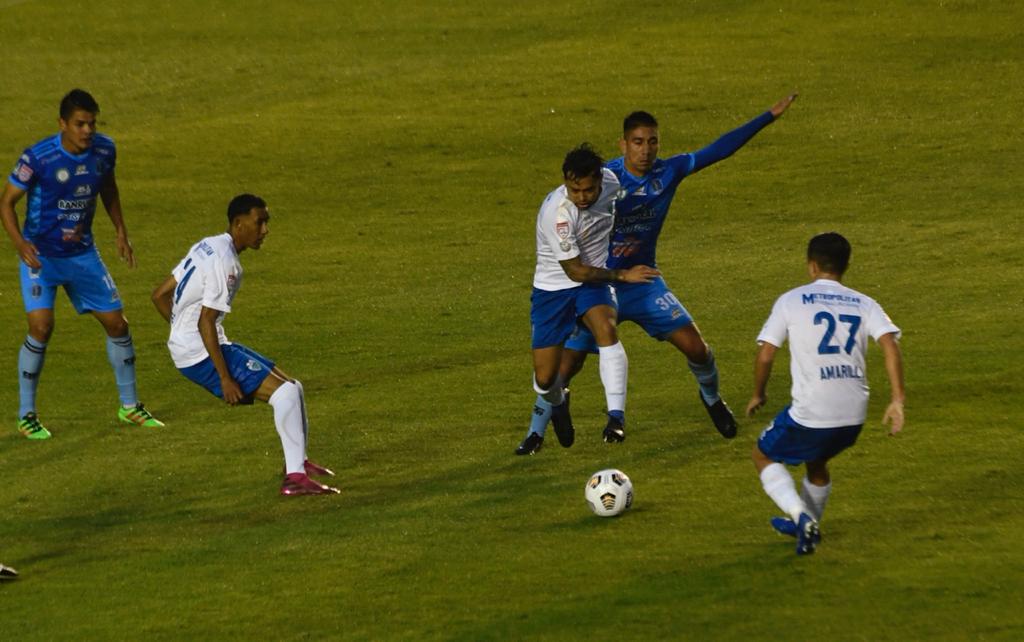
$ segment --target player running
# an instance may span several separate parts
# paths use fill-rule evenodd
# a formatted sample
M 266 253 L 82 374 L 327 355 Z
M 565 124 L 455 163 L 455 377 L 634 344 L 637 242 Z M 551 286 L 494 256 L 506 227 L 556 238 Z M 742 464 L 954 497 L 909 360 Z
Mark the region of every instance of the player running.
M 750 417 L 766 403 L 766 389 L 776 351 L 789 339 L 792 403 L 781 410 L 761 435 L 751 454 L 766 493 L 789 517 L 777 517 L 770 521 L 777 531 L 797 538 L 797 554 L 812 554 L 820 539 L 819 524 L 831 489 L 828 461 L 855 443 L 865 420 L 869 393 L 865 357 L 869 336 L 881 347 L 891 388 L 891 400 L 883 416 L 883 423 L 891 423 L 891 435 L 900 432 L 904 423 L 904 392 L 902 360 L 898 342 L 900 331 L 873 299 L 840 283 L 852 253 L 848 240 L 833 232 L 812 237 L 807 248 L 807 264 L 812 283 L 791 290 L 777 299 L 757 339 L 761 346 L 755 361 L 754 392 L 745 410 Z M 801 492 L 798 496 L 793 479 L 783 464 L 794 465 L 807 465 Z
M 612 269 L 627 269 L 637 264 L 657 265 L 656 252 L 657 241 L 674 196 L 682 180 L 732 155 L 761 130 L 783 114 L 796 97 L 795 93 L 779 101 L 769 110 L 696 152 L 682 154 L 663 159 L 658 158 L 660 142 L 658 123 L 652 115 L 641 111 L 632 113 L 625 118 L 619 146 L 623 156 L 608 163 L 607 168 L 614 172 L 621 185 L 615 204 L 616 213 L 607 266 Z M 719 376 L 713 352 L 705 342 L 691 316 L 663 279 L 659 277 L 648 283 L 616 285 L 619 321 L 634 321 L 653 338 L 668 342 L 685 355 L 690 369 L 699 384 L 700 398 L 718 431 L 726 438 L 734 438 L 737 431 L 736 419 L 719 394 Z M 582 367 L 587 353 L 594 351 L 594 337 L 584 329 L 567 342 L 560 373 L 566 385 Z M 602 435 L 607 443 L 622 442 L 625 438 L 624 426 L 609 426 Z
M 57 288 L 62 285 L 78 314 L 91 313 L 102 325 L 107 335 L 107 354 L 114 373 L 121 404 L 117 416 L 122 423 L 153 428 L 164 426 L 138 401 L 133 343 L 116 285 L 99 255 L 91 231 L 98 195 L 115 227 L 118 255 L 134 269 L 136 261 L 125 226 L 115 174 L 116 150 L 113 140 L 95 130 L 99 106 L 90 94 L 77 88 L 60 101 L 59 132 L 24 150 L 9 177 L 0 201 L 0 218 L 19 256 L 21 288 L 28 324 L 28 334 L 19 353 L 19 431 L 30 440 L 48 439 L 52 434 L 41 423 L 36 410 L 36 394 L 48 342 L 54 329 L 54 306 Z M 28 194 L 24 227 L 20 230 L 14 206 Z
M 610 425 L 623 426 L 628 366 L 625 350 L 617 338 L 614 295 L 608 283 L 648 283 L 660 273 L 645 265 L 635 265 L 625 269 L 604 269 L 614 216 L 612 207 L 619 184 L 613 173 L 603 168 L 602 158 L 585 143 L 567 154 L 562 167 L 564 183 L 547 196 L 539 211 L 536 228 L 537 257 L 531 302 L 532 343 L 534 367 L 534 387 L 538 395 L 531 424 L 526 437 L 515 451 L 517 455 L 533 454 L 541 449 L 549 415 L 560 443 L 564 448 L 572 445 L 575 433 L 558 370 L 564 344 L 581 320 L 591 332 L 598 350 L 600 374 L 605 390 Z
M 282 495 L 313 495 L 337 493 L 337 489 L 313 481 L 309 476 L 334 476 L 333 472 L 307 459 L 308 423 L 302 384 L 284 373 L 271 360 L 241 344 L 228 341 L 221 323 L 241 285 L 242 274 L 239 253 L 249 248 L 258 250 L 267 234 L 270 215 L 264 200 L 251 194 L 243 194 L 233 198 L 228 207 L 229 228 L 226 233 L 202 239 L 193 246 L 167 279 L 152 293 L 152 299 L 159 312 L 171 325 L 168 347 L 175 365 L 184 376 L 231 405 L 253 403 L 254 398 L 270 404 L 284 452 L 285 477 L 280 491 Z

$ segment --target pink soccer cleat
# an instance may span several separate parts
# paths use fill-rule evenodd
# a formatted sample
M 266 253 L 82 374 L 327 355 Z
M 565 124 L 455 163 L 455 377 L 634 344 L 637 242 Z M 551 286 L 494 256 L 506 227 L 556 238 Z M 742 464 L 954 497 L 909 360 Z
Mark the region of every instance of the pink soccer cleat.
M 309 478 L 308 474 L 302 473 L 289 473 L 285 478 L 279 494 L 288 496 L 297 495 L 310 495 L 333 494 L 341 493 L 338 489 L 321 484 Z
M 304 467 L 306 474 L 310 476 L 327 477 L 332 477 L 336 474 L 331 470 L 307 459 L 304 462 Z

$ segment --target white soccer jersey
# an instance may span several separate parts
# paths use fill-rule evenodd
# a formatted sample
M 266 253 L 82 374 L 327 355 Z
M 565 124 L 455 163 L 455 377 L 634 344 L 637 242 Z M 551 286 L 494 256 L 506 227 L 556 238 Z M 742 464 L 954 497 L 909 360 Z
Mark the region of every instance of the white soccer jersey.
M 204 306 L 221 312 L 215 320 L 219 344 L 229 344 L 222 326 L 224 314 L 231 311 L 231 303 L 241 284 L 242 268 L 229 233 L 205 238 L 193 245 L 186 256 L 174 269 L 172 273 L 177 283 L 173 297 L 170 338 L 167 343 L 176 367 L 185 368 L 200 362 L 209 356 L 197 327 L 201 311 Z
M 886 334 L 896 333 L 898 339 L 900 331 L 873 299 L 832 280 L 820 279 L 813 283 L 793 289 L 778 298 L 757 340 L 781 347 L 788 337 L 791 358 L 792 400 L 790 414 L 797 423 L 810 428 L 829 428 L 862 424 L 865 420 L 869 391 L 865 368 L 865 357 L 868 336 L 876 340 Z
M 619 186 L 618 178 L 609 169 L 603 169 L 602 190 L 596 202 L 589 208 L 581 212 L 569 199 L 564 184 L 547 195 L 538 214 L 536 232 L 537 258 L 533 287 L 547 291 L 555 291 L 578 287 L 582 285 L 568 277 L 559 262 L 579 256 L 583 264 L 596 267 L 604 267 L 607 261 L 609 238 L 614 222 L 613 206 Z

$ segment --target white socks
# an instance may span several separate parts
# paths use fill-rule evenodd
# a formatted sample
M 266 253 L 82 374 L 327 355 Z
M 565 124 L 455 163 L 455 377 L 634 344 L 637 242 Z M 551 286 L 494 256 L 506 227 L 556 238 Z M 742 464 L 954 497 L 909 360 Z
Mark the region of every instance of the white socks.
M 598 347 L 599 355 L 599 365 L 600 377 L 605 390 L 606 399 L 608 411 L 625 411 L 628 368 L 628 361 L 626 353 L 620 341 L 610 346 Z
M 303 425 L 303 456 L 304 460 L 308 459 L 307 449 L 309 436 L 308 419 L 305 402 L 304 391 L 301 381 L 296 380 L 292 383 L 298 388 L 301 402 L 301 410 Z
M 782 463 L 771 463 L 761 471 L 760 477 L 764 490 L 783 512 L 791 517 L 794 522 L 799 522 L 801 513 L 810 512 L 804 502 L 797 493 L 793 479 L 789 472 Z
M 534 376 L 533 383 L 534 389 L 542 398 L 553 406 L 561 405 L 564 401 L 563 382 L 561 376 L 557 376 L 555 381 L 549 390 L 545 390 L 540 387 Z
M 811 515 L 815 520 L 820 521 L 832 486 L 831 482 L 824 486 L 813 485 L 805 475 L 800 496 L 808 508 Z
M 305 425 L 301 389 L 296 385 L 290 382 L 283 382 L 269 399 L 269 404 L 273 407 L 276 428 L 282 444 L 285 459 L 286 473 L 304 473 L 305 449 Z

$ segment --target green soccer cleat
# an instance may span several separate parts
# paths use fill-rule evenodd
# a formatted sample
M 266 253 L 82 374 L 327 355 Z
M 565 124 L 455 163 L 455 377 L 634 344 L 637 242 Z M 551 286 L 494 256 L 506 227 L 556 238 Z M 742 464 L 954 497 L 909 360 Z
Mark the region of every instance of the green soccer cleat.
M 127 408 L 121 407 L 118 412 L 118 416 L 121 422 L 137 426 L 146 427 L 163 427 L 166 425 L 154 417 L 149 411 L 145 409 L 142 403 L 138 403 L 134 408 Z
M 42 440 L 49 439 L 52 435 L 40 422 L 35 412 L 29 412 L 18 421 L 18 431 L 30 440 Z

